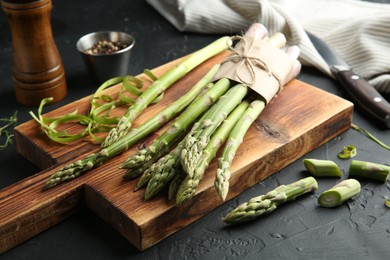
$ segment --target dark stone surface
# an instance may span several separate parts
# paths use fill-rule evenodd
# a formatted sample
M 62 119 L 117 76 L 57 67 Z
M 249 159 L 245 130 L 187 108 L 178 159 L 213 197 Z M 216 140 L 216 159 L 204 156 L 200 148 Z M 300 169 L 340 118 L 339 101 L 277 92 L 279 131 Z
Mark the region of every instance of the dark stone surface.
M 81 210 L 63 222 L 27 241 L 2 255 L 1 259 L 202 259 L 278 259 L 282 258 L 297 259 L 387 259 L 390 254 L 390 210 L 384 206 L 384 196 L 390 196 L 390 183 L 382 184 L 362 181 L 362 192 L 358 197 L 337 208 L 327 209 L 319 207 L 316 200 L 320 193 L 335 184 L 335 179 L 319 179 L 319 188 L 315 193 L 298 199 L 281 207 L 270 215 L 238 227 L 226 227 L 220 220 L 229 210 L 252 197 L 262 194 L 281 184 L 293 182 L 305 176 L 303 163 L 299 160 L 216 209 L 203 218 L 157 244 L 144 252 L 140 252 L 118 233 L 88 209 Z M 130 33 L 135 37 L 136 43 L 132 57 L 131 74 L 136 75 L 146 68 L 153 68 L 196 50 L 220 36 L 179 32 L 143 0 L 122 1 L 62 1 L 54 0 L 52 14 L 53 34 L 64 63 L 69 93 L 64 100 L 46 109 L 51 110 L 92 93 L 97 86 L 87 76 L 80 56 L 75 47 L 77 39 L 88 32 L 104 30 L 117 30 Z M 389 164 L 389 152 L 354 130 L 349 130 L 305 156 L 314 158 L 334 160 L 339 164 L 346 178 L 350 161 L 339 161 L 336 156 L 344 145 L 355 144 L 359 149 L 356 159 L 380 163 Z M 16 109 L 19 113 L 19 124 L 31 119 L 27 112 L 33 108 L 20 106 L 15 99 L 11 79 L 11 35 L 4 14 L 0 13 L 0 117 L 9 117 Z M 0 153 L 0 189 L 40 171 L 39 169 L 18 154 L 13 145 Z M 342 97 L 348 98 L 336 82 L 326 78 L 318 71 L 304 67 L 299 79 Z M 384 128 L 356 109 L 352 121 L 371 132 L 385 142 L 390 143 L 389 130 Z

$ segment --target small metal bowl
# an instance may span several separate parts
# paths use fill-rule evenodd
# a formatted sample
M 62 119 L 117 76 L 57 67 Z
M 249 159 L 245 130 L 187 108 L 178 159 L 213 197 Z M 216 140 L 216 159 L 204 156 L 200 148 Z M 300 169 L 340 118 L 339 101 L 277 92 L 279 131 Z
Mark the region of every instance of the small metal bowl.
M 108 31 L 103 31 L 101 32 L 94 32 L 86 35 L 80 38 L 77 43 L 77 49 L 81 54 L 87 69 L 91 76 L 100 84 L 109 79 L 115 77 L 128 75 L 131 52 L 135 44 L 135 39 L 131 35 L 122 32 Z M 100 41 L 104 41 L 119 42 L 128 46 L 115 52 L 104 54 L 98 53 L 94 54 L 90 53 L 86 53 L 86 50 L 91 48 Z

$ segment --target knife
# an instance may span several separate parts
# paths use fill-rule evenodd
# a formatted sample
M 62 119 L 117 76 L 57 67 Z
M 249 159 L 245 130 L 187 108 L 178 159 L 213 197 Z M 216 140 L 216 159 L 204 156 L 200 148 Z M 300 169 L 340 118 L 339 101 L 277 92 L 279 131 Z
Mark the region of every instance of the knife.
M 341 84 L 357 105 L 362 109 L 383 123 L 384 123 L 387 128 L 390 128 L 390 105 L 382 95 L 362 77 L 355 73 L 349 65 L 344 60 L 331 50 L 329 46 L 321 39 L 311 33 L 307 32 L 310 39 L 318 52 L 327 63 L 332 73 Z

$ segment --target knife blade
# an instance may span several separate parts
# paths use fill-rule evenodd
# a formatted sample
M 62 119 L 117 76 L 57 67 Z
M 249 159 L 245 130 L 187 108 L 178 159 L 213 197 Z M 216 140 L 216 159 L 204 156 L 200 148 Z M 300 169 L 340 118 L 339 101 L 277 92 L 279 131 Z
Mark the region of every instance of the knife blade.
M 366 80 L 361 76 L 355 73 L 351 67 L 339 56 L 321 39 L 309 32 L 306 32 L 318 52 L 327 63 L 332 73 L 340 84 L 341 84 L 353 100 L 360 108 L 380 121 L 388 128 L 390 128 L 390 105 L 382 95 Z

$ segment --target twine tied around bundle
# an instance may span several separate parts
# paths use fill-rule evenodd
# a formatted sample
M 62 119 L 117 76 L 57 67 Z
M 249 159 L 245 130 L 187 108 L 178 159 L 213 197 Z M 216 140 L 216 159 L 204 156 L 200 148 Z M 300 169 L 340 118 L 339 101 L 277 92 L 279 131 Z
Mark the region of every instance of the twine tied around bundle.
M 243 83 L 249 86 L 252 86 L 256 80 L 255 66 L 256 67 L 266 72 L 270 77 L 274 77 L 279 84 L 279 88 L 278 92 L 282 90 L 283 84 L 282 86 L 282 81 L 279 76 L 270 70 L 268 66 L 264 61 L 257 57 L 250 56 L 251 50 L 253 46 L 253 42 L 249 47 L 247 43 L 244 36 L 237 36 L 231 36 L 232 41 L 236 40 L 242 43 L 240 50 L 236 49 L 229 45 L 229 50 L 233 52 L 223 63 L 231 61 L 235 63 L 240 63 L 235 71 L 236 77 Z M 251 82 L 247 82 L 240 76 L 240 72 L 243 66 L 246 66 L 251 75 L 252 80 Z

